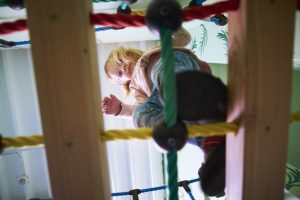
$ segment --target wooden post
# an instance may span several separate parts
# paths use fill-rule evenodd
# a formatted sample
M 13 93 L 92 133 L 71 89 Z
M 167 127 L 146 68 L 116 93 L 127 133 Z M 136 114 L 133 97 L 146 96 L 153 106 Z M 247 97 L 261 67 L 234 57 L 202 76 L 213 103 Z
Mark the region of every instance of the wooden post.
M 53 198 L 59 200 L 91 200 L 110 199 L 109 183 L 105 148 L 104 144 L 99 142 L 99 136 L 102 125 L 102 118 L 100 112 L 100 94 L 95 35 L 94 27 L 90 24 L 89 15 L 92 10 L 92 0 L 53 0 L 49 1 L 35 0 L 28 0 L 26 3 L 32 48 L 33 60 L 39 99 L 46 150 L 50 176 Z
M 272 0 L 267 1 L 255 0 L 241 0 L 239 10 L 229 14 L 229 98 L 230 103 L 229 120 L 241 119 L 238 135 L 227 135 L 227 200 L 250 200 L 283 199 L 284 180 L 286 160 L 289 117 L 292 62 L 294 31 L 294 24 L 296 1 Z

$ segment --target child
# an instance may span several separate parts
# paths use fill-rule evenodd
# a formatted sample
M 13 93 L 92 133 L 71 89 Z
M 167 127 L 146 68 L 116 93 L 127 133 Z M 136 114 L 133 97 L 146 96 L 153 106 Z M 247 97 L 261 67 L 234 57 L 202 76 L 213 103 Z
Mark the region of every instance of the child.
M 104 114 L 119 116 L 128 116 L 133 118 L 134 125 L 137 127 L 153 127 L 162 119 L 163 115 L 162 110 L 163 110 L 159 95 L 160 88 L 162 81 L 162 63 L 160 57 L 160 48 L 154 48 L 146 52 L 142 52 L 140 49 L 119 47 L 111 52 L 105 64 L 105 71 L 107 76 L 113 83 L 118 84 L 127 94 L 131 94 L 135 102 L 133 105 L 123 104 L 118 98 L 111 94 L 103 99 L 102 104 L 102 109 Z M 181 29 L 175 33 L 173 38 L 174 54 L 174 67 L 176 73 L 187 71 L 200 71 L 206 73 L 211 74 L 211 69 L 207 63 L 198 59 L 194 54 L 187 49 L 183 48 L 185 46 L 190 42 L 190 35 L 186 30 Z M 196 141 L 197 145 L 201 147 L 205 154 L 205 162 L 208 158 L 209 152 L 217 145 L 224 141 L 224 137 L 217 137 L 203 138 L 199 137 Z M 203 173 L 199 173 L 200 177 L 201 177 Z M 207 174 L 205 171 L 204 176 Z
M 120 47 L 112 51 L 108 59 L 105 64 L 105 71 L 109 79 L 114 83 L 119 85 L 127 94 L 131 93 L 136 104 L 132 105 L 124 104 L 113 95 L 104 98 L 102 103 L 103 113 L 110 115 L 121 116 L 132 116 L 135 127 L 153 127 L 158 120 L 162 117 L 162 108 L 158 96 L 159 87 L 162 81 L 162 64 L 160 58 L 160 48 L 154 48 L 145 53 L 138 49 Z M 190 35 L 185 29 L 179 29 L 174 35 L 173 39 L 175 68 L 176 73 L 189 70 L 193 70 L 211 73 L 209 65 L 205 62 L 200 60 L 191 52 L 189 50 L 182 47 L 187 45 L 190 41 Z

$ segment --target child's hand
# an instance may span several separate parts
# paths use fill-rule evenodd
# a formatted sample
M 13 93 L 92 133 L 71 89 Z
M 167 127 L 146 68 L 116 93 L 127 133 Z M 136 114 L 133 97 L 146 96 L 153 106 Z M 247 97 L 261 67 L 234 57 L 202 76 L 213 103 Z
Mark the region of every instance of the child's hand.
M 118 115 L 120 112 L 122 108 L 121 103 L 121 101 L 115 96 L 111 94 L 109 97 L 104 97 L 103 101 L 102 102 L 102 112 L 109 115 Z

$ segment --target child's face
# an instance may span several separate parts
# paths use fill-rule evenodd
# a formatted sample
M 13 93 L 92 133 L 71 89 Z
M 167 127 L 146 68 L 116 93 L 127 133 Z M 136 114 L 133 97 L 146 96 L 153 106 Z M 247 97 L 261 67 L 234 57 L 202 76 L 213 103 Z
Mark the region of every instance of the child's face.
M 123 85 L 129 83 L 131 80 L 132 75 L 136 62 L 130 62 L 129 64 L 125 64 L 121 65 L 116 63 L 112 60 L 109 60 L 107 64 L 108 68 L 107 67 L 107 72 L 113 82 L 119 85 Z

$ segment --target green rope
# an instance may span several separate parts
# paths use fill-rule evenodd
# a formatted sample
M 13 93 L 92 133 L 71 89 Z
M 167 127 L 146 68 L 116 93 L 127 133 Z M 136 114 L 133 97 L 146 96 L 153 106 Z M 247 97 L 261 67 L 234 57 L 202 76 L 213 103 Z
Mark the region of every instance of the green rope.
M 176 85 L 176 79 L 174 67 L 174 58 L 172 46 L 172 33 L 171 29 L 164 29 L 162 28 L 160 32 L 161 44 L 162 44 L 161 51 L 161 57 L 164 68 L 163 69 L 163 95 L 165 104 L 163 112 L 164 112 L 165 125 L 168 127 L 173 127 L 176 123 L 177 110 Z
M 177 113 L 176 80 L 174 66 L 174 58 L 172 46 L 172 29 L 160 28 L 161 47 L 161 57 L 163 65 L 163 94 L 165 105 L 163 109 L 164 115 L 164 122 L 167 127 L 173 127 L 176 123 Z M 167 158 L 168 164 L 167 163 L 168 177 L 169 200 L 178 200 L 177 174 L 177 151 L 172 151 L 167 154 Z
M 177 165 L 177 153 L 176 151 L 172 151 L 167 154 L 167 162 L 168 180 L 168 186 L 169 192 L 168 197 L 169 195 L 169 200 L 178 200 L 178 187 L 177 178 L 178 174 Z
M 7 5 L 5 1 L 3 0 L 1 1 L 0 2 L 0 7 L 6 7 Z

